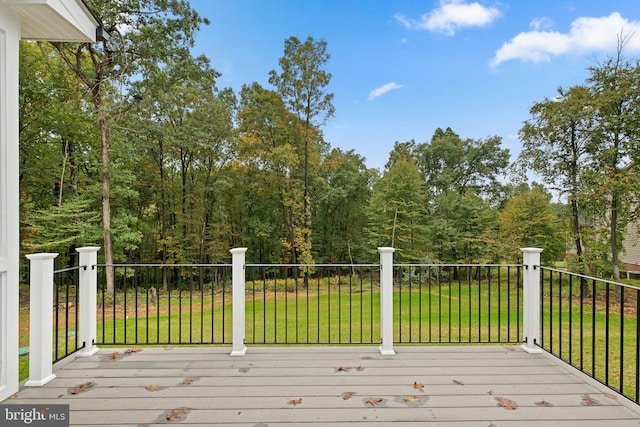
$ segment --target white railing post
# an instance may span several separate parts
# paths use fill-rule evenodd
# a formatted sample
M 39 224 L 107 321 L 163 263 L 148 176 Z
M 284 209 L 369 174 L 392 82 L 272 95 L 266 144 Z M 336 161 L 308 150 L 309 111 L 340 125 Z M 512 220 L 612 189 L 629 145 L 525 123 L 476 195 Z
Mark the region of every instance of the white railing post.
M 98 352 L 98 348 L 95 346 L 97 329 L 96 308 L 97 310 L 97 253 L 101 247 L 84 247 L 75 249 L 79 254 L 79 291 L 80 295 L 79 304 L 79 335 L 83 348 L 77 355 L 84 357 L 90 356 Z
M 233 339 L 231 356 L 245 356 L 247 349 L 245 345 L 245 255 L 248 248 L 235 248 L 230 250 L 232 257 L 232 326 L 232 333 Z
M 393 254 L 396 249 L 389 247 L 379 247 L 380 259 L 380 307 L 381 313 L 380 317 L 381 339 L 381 344 L 379 348 L 381 355 L 388 356 L 396 354 L 393 347 Z
M 524 342 L 521 348 L 528 353 L 541 353 L 542 351 L 537 345 L 539 340 L 541 307 L 540 306 L 540 253 L 544 250 L 539 248 L 521 248 L 523 255 L 524 272 L 523 277 L 523 324 Z
M 56 253 L 39 253 L 26 256 L 30 261 L 30 341 L 29 378 L 25 386 L 43 386 L 56 377 L 52 372 L 53 330 L 53 298 L 54 276 L 54 259 L 59 255 Z

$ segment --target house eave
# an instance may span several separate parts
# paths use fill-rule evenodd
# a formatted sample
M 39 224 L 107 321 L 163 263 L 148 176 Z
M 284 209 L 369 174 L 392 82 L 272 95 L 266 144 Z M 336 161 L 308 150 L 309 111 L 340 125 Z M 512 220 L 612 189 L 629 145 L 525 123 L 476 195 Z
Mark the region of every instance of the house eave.
M 21 39 L 35 40 L 81 42 L 95 42 L 98 22 L 86 5 L 83 0 L 4 0 L 10 6 L 22 17 L 21 34 Z

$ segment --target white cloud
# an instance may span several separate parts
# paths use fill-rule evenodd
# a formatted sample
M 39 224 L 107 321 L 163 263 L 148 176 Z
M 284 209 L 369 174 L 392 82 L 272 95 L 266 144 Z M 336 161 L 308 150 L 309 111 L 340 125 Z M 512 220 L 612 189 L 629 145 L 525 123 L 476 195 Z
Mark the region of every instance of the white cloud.
M 625 49 L 629 51 L 640 51 L 640 21 L 630 21 L 622 17 L 617 11 L 608 16 L 597 18 L 583 17 L 573 20 L 569 33 L 562 33 L 548 29 L 540 30 L 548 22 L 541 23 L 534 20 L 532 24 L 533 31 L 520 33 L 497 50 L 491 64 L 495 66 L 507 61 L 517 59 L 536 63 L 541 62 L 550 62 L 553 56 L 568 55 L 579 55 L 596 51 L 611 51 L 616 49 L 619 37 L 629 37 Z
M 538 17 L 531 21 L 530 26 L 533 30 L 537 31 L 542 30 L 549 30 L 553 27 L 553 23 L 549 18 L 545 17 Z
M 395 15 L 397 21 L 409 29 L 426 30 L 443 33 L 450 36 L 454 36 L 456 29 L 467 27 L 484 27 L 500 17 L 501 13 L 497 8 L 491 7 L 486 7 L 477 2 L 469 3 L 465 0 L 440 0 L 440 6 L 429 13 L 423 15 L 417 20 L 409 19 L 401 15 Z
M 400 89 L 404 87 L 403 85 L 400 85 L 395 82 L 391 82 L 384 85 L 373 90 L 369 93 L 368 100 L 371 101 L 393 90 Z

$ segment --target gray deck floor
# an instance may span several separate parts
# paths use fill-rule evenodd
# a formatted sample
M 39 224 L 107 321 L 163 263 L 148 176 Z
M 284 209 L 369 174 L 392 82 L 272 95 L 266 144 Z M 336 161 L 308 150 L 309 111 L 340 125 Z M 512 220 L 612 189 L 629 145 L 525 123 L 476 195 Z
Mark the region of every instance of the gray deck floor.
M 14 397 L 2 404 L 69 404 L 71 425 L 134 426 L 162 424 L 271 426 L 280 425 L 338 425 L 352 423 L 377 426 L 426 424 L 448 426 L 640 426 L 640 407 L 619 396 L 568 366 L 545 354 L 529 355 L 515 346 L 429 347 L 396 347 L 397 356 L 381 356 L 375 347 L 251 347 L 244 357 L 229 357 L 230 348 L 146 348 L 139 352 L 126 354 L 124 349 L 103 349 L 92 357 L 76 359 L 56 366 L 56 378 L 44 387 L 22 387 Z M 74 389 L 88 382 L 92 383 L 86 390 L 73 394 Z M 414 389 L 414 383 L 423 384 L 424 390 Z M 119 353 L 119 357 L 112 359 L 113 352 Z M 499 405 L 499 397 L 507 407 Z

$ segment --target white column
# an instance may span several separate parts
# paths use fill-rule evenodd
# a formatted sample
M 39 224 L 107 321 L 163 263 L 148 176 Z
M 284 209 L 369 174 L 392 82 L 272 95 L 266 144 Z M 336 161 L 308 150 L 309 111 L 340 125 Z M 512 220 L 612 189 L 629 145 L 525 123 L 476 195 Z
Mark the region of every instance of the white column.
M 59 255 L 56 253 L 40 253 L 25 256 L 30 260 L 30 340 L 29 380 L 24 385 L 29 386 L 42 386 L 56 377 L 52 372 L 52 360 L 53 342 L 52 338 L 53 322 L 53 298 L 54 276 L 54 259 Z
M 379 247 L 381 269 L 380 274 L 380 307 L 381 313 L 380 317 L 381 339 L 381 345 L 379 348 L 381 355 L 386 356 L 396 355 L 393 346 L 393 254 L 396 249 L 389 247 Z
M 523 324 L 524 342 L 521 348 L 528 353 L 540 353 L 543 351 L 536 345 L 539 340 L 541 307 L 540 306 L 540 253 L 544 250 L 539 248 L 521 248 L 523 255 L 524 272 L 523 277 Z
M 101 247 L 83 247 L 75 249 L 79 254 L 79 292 L 80 293 L 79 306 L 80 313 L 79 320 L 79 333 L 80 341 L 84 347 L 77 355 L 84 357 L 93 355 L 99 350 L 95 345 L 96 340 L 97 326 L 96 312 L 97 308 L 97 253 Z
M 19 127 L 18 123 L 19 99 L 18 93 L 19 73 L 19 42 L 21 34 L 21 18 L 5 1 L 0 1 L 0 402 L 18 391 L 19 360 L 18 356 L 19 342 L 19 190 Z
M 231 356 L 245 356 L 247 349 L 245 345 L 245 255 L 248 248 L 235 248 L 230 250 L 232 257 L 232 319 L 232 331 L 233 339 Z

